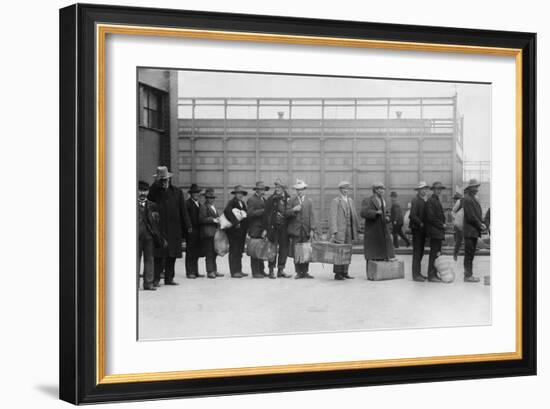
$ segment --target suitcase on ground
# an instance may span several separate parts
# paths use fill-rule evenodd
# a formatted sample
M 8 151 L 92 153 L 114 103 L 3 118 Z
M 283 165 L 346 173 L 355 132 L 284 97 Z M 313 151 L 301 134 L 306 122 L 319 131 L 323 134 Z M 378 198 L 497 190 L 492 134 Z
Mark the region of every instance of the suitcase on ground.
M 246 252 L 250 257 L 266 261 L 270 261 L 274 260 L 277 254 L 277 245 L 265 239 L 259 238 L 251 238 L 248 243 Z
M 305 263 L 309 263 L 312 258 L 312 246 L 311 242 L 306 242 L 302 243 L 296 243 L 294 246 L 294 262 L 300 264 Z
M 386 261 L 368 260 L 367 277 L 370 280 L 374 281 L 378 281 L 396 279 L 404 279 L 404 262 L 400 260 L 390 260 Z
M 311 243 L 312 251 L 311 262 L 340 265 L 351 263 L 352 249 L 352 244 L 340 244 L 328 242 L 315 241 Z

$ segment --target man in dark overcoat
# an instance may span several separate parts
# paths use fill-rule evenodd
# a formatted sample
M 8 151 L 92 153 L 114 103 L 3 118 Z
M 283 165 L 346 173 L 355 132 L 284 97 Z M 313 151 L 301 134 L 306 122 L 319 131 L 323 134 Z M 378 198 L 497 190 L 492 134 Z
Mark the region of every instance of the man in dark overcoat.
M 219 225 L 219 213 L 214 205 L 214 201 L 216 197 L 213 189 L 209 188 L 204 192 L 205 202 L 200 205 L 199 212 L 200 234 L 201 244 L 205 258 L 206 269 L 208 278 L 213 279 L 224 276 L 224 274 L 218 272 L 216 260 L 217 256 L 214 243 L 214 238 Z
M 390 195 L 392 203 L 390 211 L 390 222 L 392 227 L 392 231 L 393 241 L 394 248 L 399 248 L 399 237 L 401 237 L 405 243 L 408 248 L 410 244 L 408 239 L 405 235 L 403 231 L 404 218 L 402 209 L 397 199 L 397 192 L 392 191 Z
M 266 234 L 266 230 L 264 224 L 264 215 L 266 199 L 264 195 L 269 189 L 269 187 L 265 185 L 263 181 L 258 181 L 253 189 L 256 192 L 247 200 L 248 216 L 248 233 L 251 238 L 263 238 Z M 264 272 L 265 265 L 263 260 L 252 257 L 250 259 L 252 275 L 253 278 L 263 278 L 269 275 Z
M 480 278 L 473 276 L 473 261 L 477 246 L 477 242 L 481 235 L 482 231 L 488 229 L 482 218 L 482 211 L 481 206 L 476 196 L 478 192 L 480 184 L 476 179 L 471 179 L 464 191 L 463 205 L 464 213 L 464 225 L 463 232 L 465 245 L 464 268 L 464 282 L 468 282 L 472 283 L 479 282 Z
M 274 182 L 275 190 L 273 194 L 266 201 L 264 216 L 264 224 L 267 230 L 267 237 L 269 241 L 278 245 L 278 253 L 276 257 L 268 263 L 269 271 L 269 278 L 274 279 L 277 277 L 282 278 L 290 278 L 291 275 L 286 274 L 284 270 L 288 256 L 289 247 L 290 243 L 287 228 L 287 218 L 293 214 L 289 206 L 290 197 L 286 191 L 286 186 L 279 178 Z M 277 275 L 276 277 L 274 271 L 277 266 Z
M 292 214 L 288 219 L 288 232 L 290 239 L 290 244 L 289 255 L 294 256 L 294 247 L 296 244 L 308 242 L 312 237 L 317 228 L 317 224 L 311 199 L 305 196 L 305 192 L 307 185 L 304 180 L 298 179 L 293 187 L 296 191 L 296 196 L 292 197 L 289 203 Z M 306 278 L 311 279 L 314 277 L 309 274 L 309 263 L 295 263 L 296 280 Z
M 148 195 L 148 199 L 156 203 L 160 217 L 160 229 L 162 234 L 167 241 L 167 247 L 155 249 L 155 261 L 154 282 L 155 286 L 159 286 L 161 275 L 164 271 L 164 277 L 165 285 L 179 285 L 174 280 L 176 258 L 182 258 L 182 240 L 187 234 L 192 233 L 192 227 L 185 203 L 183 192 L 178 188 L 171 184 L 171 179 L 173 174 L 169 172 L 166 166 L 159 166 L 155 175 L 155 181 L 151 187 Z
M 424 181 L 420 181 L 415 189 L 417 194 L 411 201 L 411 207 L 409 215 L 409 227 L 412 233 L 413 248 L 412 269 L 412 277 L 414 281 L 422 282 L 426 280 L 425 276 L 421 274 L 421 263 L 424 253 L 426 235 L 424 221 L 424 210 L 427 198 L 429 187 Z
M 445 214 L 440 199 L 442 190 L 446 189 L 441 182 L 434 182 L 430 189 L 431 189 L 433 193 L 426 202 L 424 219 L 426 234 L 430 240 L 430 248 L 428 270 L 428 281 L 433 282 L 442 282 L 438 276 L 434 263 L 436 258 L 440 255 L 441 251 L 442 243 L 445 238 Z
M 186 257 L 185 259 L 186 275 L 188 279 L 195 279 L 198 277 L 204 277 L 204 275 L 199 274 L 198 263 L 201 253 L 200 223 L 199 218 L 199 211 L 200 207 L 199 196 L 202 189 L 199 188 L 197 184 L 193 183 L 188 191 L 189 197 L 186 201 L 187 212 L 188 212 L 192 227 L 191 232 L 187 234 L 186 241 Z
M 384 199 L 385 188 L 384 184 L 380 182 L 375 182 L 372 187 L 373 195 L 363 200 L 360 215 L 365 219 L 364 234 L 364 256 L 367 261 L 367 269 L 368 267 L 368 260 L 388 260 L 395 257 L 394 251 L 387 225 L 390 219 L 386 215 L 386 203 Z
M 228 202 L 223 212 L 225 216 L 232 225 L 231 227 L 226 230 L 229 242 L 229 261 L 230 273 L 232 278 L 241 278 L 249 275 L 242 271 L 242 259 L 247 231 L 247 218 L 239 219 L 234 212 L 235 209 L 245 215 L 247 214 L 247 207 L 243 199 L 248 193 L 241 185 L 237 185 L 231 193 L 235 196 Z
M 147 199 L 149 191 L 149 184 L 143 181 L 138 181 L 138 217 L 139 221 L 138 240 L 138 255 L 137 259 L 138 271 L 138 289 L 139 287 L 139 272 L 142 255 L 143 257 L 143 290 L 156 290 L 154 283 L 154 249 L 157 247 L 164 247 L 166 242 L 161 233 L 158 225 L 160 217 L 155 203 Z

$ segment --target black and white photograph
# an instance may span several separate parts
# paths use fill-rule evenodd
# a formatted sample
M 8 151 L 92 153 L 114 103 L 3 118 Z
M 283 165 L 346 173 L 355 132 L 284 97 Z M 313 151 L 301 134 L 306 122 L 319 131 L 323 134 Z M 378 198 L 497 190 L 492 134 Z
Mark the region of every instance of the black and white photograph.
M 491 325 L 491 196 L 492 90 L 491 83 L 409 79 L 308 75 L 283 73 L 220 71 L 179 68 L 137 67 L 137 178 L 135 182 L 137 202 L 137 337 L 139 341 L 173 339 L 480 326 Z

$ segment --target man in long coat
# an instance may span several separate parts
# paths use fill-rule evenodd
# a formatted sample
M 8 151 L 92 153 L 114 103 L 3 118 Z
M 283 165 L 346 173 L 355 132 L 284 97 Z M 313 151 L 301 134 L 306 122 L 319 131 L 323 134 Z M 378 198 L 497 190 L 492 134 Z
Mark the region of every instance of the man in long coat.
M 154 276 L 154 285 L 158 287 L 161 275 L 164 272 L 165 285 L 179 285 L 174 280 L 175 270 L 175 260 L 182 257 L 182 240 L 186 234 L 193 233 L 192 227 L 185 203 L 183 192 L 178 188 L 171 184 L 171 178 L 173 174 L 169 172 L 166 166 L 159 166 L 155 175 L 155 181 L 151 187 L 148 195 L 148 199 L 156 203 L 160 218 L 159 226 L 162 234 L 167 241 L 167 246 L 163 248 L 155 248 Z
M 188 233 L 186 241 L 186 255 L 185 259 L 186 275 L 188 279 L 194 279 L 198 277 L 203 277 L 204 275 L 199 274 L 198 267 L 198 261 L 201 254 L 201 246 L 200 229 L 199 212 L 200 206 L 199 195 L 202 190 L 197 185 L 193 183 L 188 191 L 189 197 L 186 202 L 187 211 L 190 219 L 192 228 L 190 233 Z
M 269 241 L 278 245 L 278 253 L 276 257 L 268 263 L 270 279 L 281 278 L 289 278 L 291 275 L 286 274 L 284 270 L 288 256 L 289 247 L 290 243 L 287 228 L 287 218 L 293 214 L 289 206 L 290 197 L 286 191 L 286 186 L 279 178 L 274 183 L 275 187 L 275 191 L 266 201 L 264 216 L 264 224 L 267 230 L 267 237 Z M 275 276 L 274 269 L 277 266 L 277 276 Z
M 431 189 L 433 193 L 427 201 L 425 207 L 424 223 L 426 229 L 426 233 L 430 240 L 430 248 L 428 270 L 428 281 L 433 282 L 442 282 L 438 276 L 434 263 L 436 258 L 440 255 L 441 251 L 442 243 L 445 238 L 445 214 L 440 199 L 442 190 L 446 189 L 441 182 L 434 182 L 430 189 Z
M 332 200 L 331 204 L 329 220 L 329 230 L 332 242 L 343 244 L 352 244 L 354 240 L 358 238 L 359 220 L 353 199 L 349 197 L 349 193 L 352 188 L 351 182 L 343 181 L 338 184 L 339 195 Z M 341 280 L 354 278 L 349 275 L 349 264 L 345 265 L 333 265 L 333 272 L 335 275 L 335 280 Z
M 214 243 L 214 237 L 219 225 L 219 213 L 214 205 L 214 201 L 216 197 L 213 189 L 209 188 L 204 192 L 205 202 L 200 205 L 199 214 L 200 232 L 201 244 L 205 258 L 206 269 L 208 278 L 214 279 L 218 277 L 222 277 L 225 275 L 218 272 L 216 260 L 217 256 Z
M 463 230 L 465 245 L 464 270 L 464 282 L 479 282 L 480 278 L 473 276 L 473 261 L 475 254 L 478 240 L 481 236 L 482 231 L 488 229 L 482 218 L 482 210 L 478 200 L 476 197 L 480 184 L 476 179 L 471 179 L 464 191 L 463 205 L 464 213 L 464 226 Z
M 294 247 L 296 244 L 308 242 L 312 237 L 317 227 L 313 205 L 311 199 L 305 196 L 304 192 L 308 185 L 302 180 L 298 179 L 293 187 L 296 191 L 296 196 L 292 197 L 289 203 L 289 207 L 293 213 L 288 219 L 288 233 L 290 237 L 290 255 L 294 256 Z M 309 263 L 295 263 L 296 279 L 313 278 L 309 273 Z
M 247 213 L 247 207 L 243 200 L 243 199 L 248 193 L 241 185 L 237 185 L 233 191 L 231 192 L 234 196 L 227 204 L 223 212 L 228 221 L 232 223 L 232 226 L 226 230 L 229 242 L 229 261 L 230 273 L 232 278 L 241 278 L 249 275 L 242 271 L 242 255 L 244 251 L 244 247 L 247 230 L 247 219 L 238 220 L 233 211 L 235 209 Z
M 270 189 L 262 181 L 258 181 L 253 189 L 256 192 L 247 200 L 248 216 L 248 233 L 251 238 L 263 238 L 267 232 L 264 224 L 264 216 L 266 200 L 264 194 Z M 268 276 L 264 270 L 265 266 L 263 260 L 251 257 L 250 257 L 252 276 L 254 278 L 263 278 Z
M 414 281 L 423 282 L 428 278 L 421 274 L 421 263 L 424 253 L 426 234 L 424 222 L 424 218 L 425 208 L 429 186 L 423 181 L 421 181 L 414 190 L 416 190 L 417 194 L 411 201 L 411 209 L 409 215 L 409 228 L 411 229 L 413 242 L 412 273 L 412 277 Z
M 395 257 L 394 251 L 387 225 L 389 219 L 386 215 L 386 204 L 384 198 L 385 188 L 384 184 L 380 182 L 375 182 L 372 187 L 373 195 L 363 200 L 361 208 L 361 217 L 365 218 L 364 239 L 364 256 L 367 261 L 367 269 L 368 267 L 368 260 L 388 260 Z

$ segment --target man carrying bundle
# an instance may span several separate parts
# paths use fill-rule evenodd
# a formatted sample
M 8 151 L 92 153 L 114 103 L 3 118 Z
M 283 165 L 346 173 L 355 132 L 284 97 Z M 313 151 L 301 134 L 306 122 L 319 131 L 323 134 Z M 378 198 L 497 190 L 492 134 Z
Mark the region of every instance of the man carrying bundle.
M 253 189 L 256 192 L 247 200 L 248 214 L 248 233 L 251 238 L 263 238 L 266 234 L 266 229 L 264 223 L 264 216 L 266 201 L 264 194 L 270 189 L 262 181 L 258 181 Z M 263 278 L 268 276 L 264 270 L 264 261 L 260 259 L 251 256 L 250 260 L 251 264 L 252 278 Z

